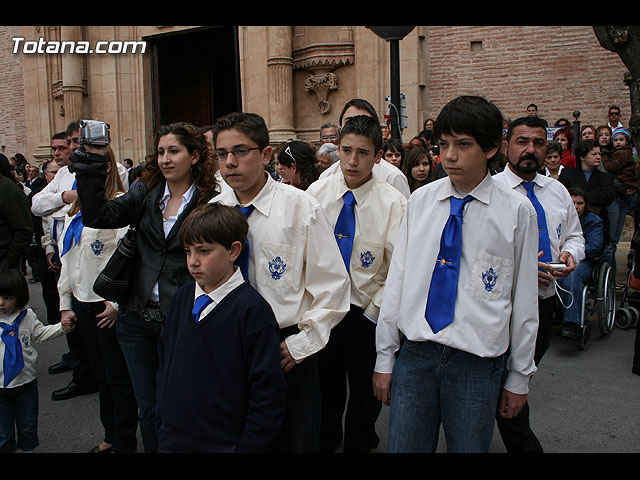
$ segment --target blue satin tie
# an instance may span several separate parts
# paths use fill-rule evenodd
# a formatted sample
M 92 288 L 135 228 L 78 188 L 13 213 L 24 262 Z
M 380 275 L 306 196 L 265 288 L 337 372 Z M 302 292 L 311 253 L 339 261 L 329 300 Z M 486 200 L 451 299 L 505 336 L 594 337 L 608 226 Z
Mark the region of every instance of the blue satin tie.
M 343 199 L 344 203 L 337 220 L 334 230 L 334 234 L 340 251 L 347 270 L 349 271 L 350 262 L 355 232 L 355 216 L 354 209 L 356 202 L 352 191 L 350 190 L 344 194 Z
M 200 295 L 195 301 L 192 311 L 192 316 L 195 323 L 199 322 L 201 313 L 207 306 L 213 302 L 213 300 L 207 294 Z
M 241 253 L 234 263 L 235 265 L 239 267 L 245 280 L 249 283 L 248 268 L 250 252 L 250 247 L 248 237 L 245 242 L 245 245 Z M 251 205 L 244 207 L 237 205 L 235 206 L 248 218 L 250 214 L 251 214 L 255 207 Z
M 54 219 L 53 222 L 52 235 L 54 240 L 57 241 L 57 228 L 58 220 Z M 77 188 L 77 180 L 74 180 L 71 191 L 72 190 L 76 190 Z
M 11 324 L 0 323 L 3 332 L 0 336 L 5 344 L 5 350 L 3 362 L 4 380 L 4 388 L 10 383 L 24 367 L 21 342 L 19 338 L 19 326 L 22 319 L 26 316 L 27 311 L 25 308 Z
M 455 303 L 457 295 L 459 270 L 462 244 L 462 218 L 464 205 L 474 199 L 470 195 L 463 199 L 459 199 L 452 196 L 450 200 L 450 215 L 442 233 L 439 254 L 432 275 L 427 302 L 425 317 L 433 332 L 436 333 L 450 324 L 453 320 Z
M 71 248 L 75 238 L 75 245 L 77 245 L 80 239 L 84 226 L 82 220 L 82 213 L 78 212 L 75 217 L 71 221 L 63 239 L 63 248 L 62 252 L 60 256 L 64 256 Z
M 527 197 L 529 198 L 535 209 L 537 214 L 538 227 L 539 231 L 539 243 L 538 252 L 543 251 L 543 255 L 539 260 L 546 263 L 552 262 L 552 256 L 549 236 L 547 228 L 546 216 L 543 208 L 534 192 L 534 182 L 521 182 L 527 191 Z

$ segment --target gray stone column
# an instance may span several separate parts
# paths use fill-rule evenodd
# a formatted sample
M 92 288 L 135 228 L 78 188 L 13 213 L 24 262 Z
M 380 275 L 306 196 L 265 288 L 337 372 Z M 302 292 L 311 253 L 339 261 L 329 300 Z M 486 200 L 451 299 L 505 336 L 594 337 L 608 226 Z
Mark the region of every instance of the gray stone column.
M 62 56 L 62 87 L 64 106 L 65 118 L 70 122 L 80 119 L 82 117 L 83 83 L 83 54 L 73 53 L 64 53 Z M 61 40 L 77 42 L 81 40 L 81 26 L 61 26 Z

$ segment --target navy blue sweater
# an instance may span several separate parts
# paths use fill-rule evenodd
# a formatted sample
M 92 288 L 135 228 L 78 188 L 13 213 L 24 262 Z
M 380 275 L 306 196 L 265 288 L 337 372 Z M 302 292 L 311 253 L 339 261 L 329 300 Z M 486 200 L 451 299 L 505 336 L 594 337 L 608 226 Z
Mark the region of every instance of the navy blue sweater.
M 157 376 L 157 392 L 158 450 L 166 452 L 268 452 L 277 436 L 285 416 L 286 384 L 280 365 L 279 327 L 269 304 L 246 282 L 234 289 L 207 315 L 196 324 L 191 316 L 194 299 L 195 282 L 191 281 L 178 289 L 173 296 L 158 345 L 159 365 Z

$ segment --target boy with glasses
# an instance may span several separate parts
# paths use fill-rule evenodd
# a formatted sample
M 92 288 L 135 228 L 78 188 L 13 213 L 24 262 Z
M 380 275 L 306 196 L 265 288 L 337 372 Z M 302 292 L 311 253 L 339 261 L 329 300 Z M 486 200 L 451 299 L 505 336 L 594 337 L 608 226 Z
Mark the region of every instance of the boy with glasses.
M 272 148 L 269 144 L 269 133 L 264 120 L 258 114 L 237 112 L 219 118 L 213 129 L 213 141 L 222 176 L 232 190 L 223 192 L 211 200 L 240 208 L 248 216 L 248 257 L 240 256 L 239 266 L 245 273 L 245 278 L 272 306 L 281 330 L 281 363 L 288 386 L 287 415 L 275 448 L 279 452 L 318 452 L 319 446 L 320 396 L 316 353 L 326 346 L 331 330 L 350 309 L 350 281 L 332 231 L 317 201 L 302 190 L 275 181 L 264 169 L 271 159 Z

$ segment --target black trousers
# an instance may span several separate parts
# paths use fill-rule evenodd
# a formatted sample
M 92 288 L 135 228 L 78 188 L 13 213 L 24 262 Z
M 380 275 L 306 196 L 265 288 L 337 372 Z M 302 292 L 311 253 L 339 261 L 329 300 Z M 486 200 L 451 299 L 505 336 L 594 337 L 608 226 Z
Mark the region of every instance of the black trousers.
M 326 348 L 319 352 L 319 367 L 322 407 L 322 416 L 320 440 L 321 453 L 334 453 L 343 440 L 343 452 L 348 453 L 367 453 L 378 446 L 379 440 L 375 430 L 375 425 L 381 409 L 381 402 L 377 400 L 373 393 L 372 380 L 376 357 L 375 338 L 376 325 L 364 316 L 361 308 L 352 305 L 351 310 L 331 332 L 330 339 Z M 344 432 L 341 426 L 344 415 Z
M 501 417 L 498 412 L 496 415 L 497 426 L 508 453 L 543 453 L 543 449 L 539 441 L 531 428 L 529 418 L 529 406 L 527 402 L 520 413 L 515 417 L 509 419 Z M 553 323 L 553 315 L 555 296 L 544 299 L 539 299 L 538 303 L 539 313 L 539 323 L 534 358 L 536 366 L 538 366 L 544 354 L 550 345 Z
M 104 428 L 104 441 L 112 444 L 114 453 L 135 453 L 137 446 L 136 432 L 138 427 L 138 409 L 127 367 L 117 339 L 115 326 L 101 328 L 97 326 L 98 321 L 97 316 L 103 312 L 105 308 L 104 302 L 94 302 L 88 303 L 80 302 L 73 297 L 72 304 L 78 319 L 76 330 L 84 348 L 90 368 L 99 390 L 99 404 L 100 418 Z

